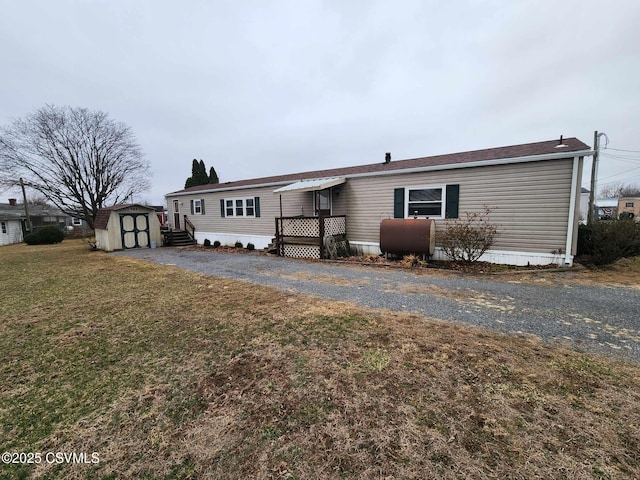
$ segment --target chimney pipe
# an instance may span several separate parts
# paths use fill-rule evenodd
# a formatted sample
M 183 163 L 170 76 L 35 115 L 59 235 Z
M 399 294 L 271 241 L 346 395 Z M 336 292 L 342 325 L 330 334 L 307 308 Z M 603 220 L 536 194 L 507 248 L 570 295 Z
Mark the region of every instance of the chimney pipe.
M 9 201 L 10 206 L 14 206 L 14 208 L 17 204 L 17 199 L 13 198 L 10 198 Z
M 386 164 L 390 163 L 391 159 L 391 154 L 392 153 L 388 152 L 386 153 L 385 154 L 385 161 L 384 163 Z

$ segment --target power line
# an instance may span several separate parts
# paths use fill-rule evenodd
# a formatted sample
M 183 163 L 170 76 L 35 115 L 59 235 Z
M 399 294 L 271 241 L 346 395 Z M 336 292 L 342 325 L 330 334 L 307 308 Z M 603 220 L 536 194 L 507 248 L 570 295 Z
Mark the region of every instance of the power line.
M 640 151 L 636 150 L 617 149 L 615 148 L 609 147 L 605 147 L 606 150 L 611 150 L 623 152 L 638 153 L 640 153 Z
M 640 170 L 640 166 L 633 168 L 624 172 L 619 173 L 615 174 L 605 177 L 599 179 L 599 180 L 603 180 L 620 176 L 625 176 L 632 172 L 636 170 Z
M 601 153 L 601 156 L 611 159 L 615 160 L 634 164 L 640 162 L 640 158 L 634 158 L 617 156 L 603 153 Z

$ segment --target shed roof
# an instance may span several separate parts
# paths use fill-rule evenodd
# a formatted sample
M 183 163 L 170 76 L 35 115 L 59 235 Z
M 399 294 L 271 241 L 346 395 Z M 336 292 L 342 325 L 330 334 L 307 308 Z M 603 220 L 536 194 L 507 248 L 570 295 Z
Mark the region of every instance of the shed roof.
M 290 174 L 241 180 L 216 184 L 200 185 L 170 193 L 166 196 L 204 191 L 225 190 L 271 184 L 272 185 L 288 183 L 310 179 L 333 177 L 346 177 L 367 174 L 373 174 L 402 173 L 403 170 L 425 168 L 460 166 L 477 162 L 495 160 L 510 160 L 518 158 L 530 157 L 532 161 L 541 156 L 567 153 L 567 157 L 573 156 L 572 153 L 581 152 L 585 155 L 591 154 L 590 147 L 576 138 L 566 138 L 560 143 L 558 139 L 547 141 L 479 150 L 466 152 L 386 162 Z
M 94 229 L 106 229 L 108 224 L 109 218 L 112 211 L 116 211 L 132 207 L 137 207 L 149 210 L 150 211 L 155 211 L 154 207 L 150 207 L 145 205 L 138 204 L 132 203 L 134 204 L 119 204 L 109 207 L 104 207 L 98 210 L 94 223 Z

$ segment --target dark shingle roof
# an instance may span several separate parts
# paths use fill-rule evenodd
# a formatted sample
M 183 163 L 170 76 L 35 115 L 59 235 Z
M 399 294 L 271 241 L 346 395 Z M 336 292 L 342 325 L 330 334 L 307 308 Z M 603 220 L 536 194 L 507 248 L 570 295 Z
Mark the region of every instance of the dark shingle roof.
M 372 174 L 399 171 L 407 169 L 434 167 L 463 164 L 473 162 L 539 156 L 565 152 L 567 153 L 587 150 L 591 148 L 576 138 L 565 138 L 562 143 L 566 146 L 558 148 L 559 140 L 555 140 L 472 151 L 466 152 L 395 161 L 388 163 L 379 162 L 371 164 L 282 175 L 250 179 L 214 184 L 196 186 L 174 192 L 168 195 L 179 193 L 189 193 L 201 191 L 213 191 L 223 189 L 290 182 L 306 179 L 365 174 Z

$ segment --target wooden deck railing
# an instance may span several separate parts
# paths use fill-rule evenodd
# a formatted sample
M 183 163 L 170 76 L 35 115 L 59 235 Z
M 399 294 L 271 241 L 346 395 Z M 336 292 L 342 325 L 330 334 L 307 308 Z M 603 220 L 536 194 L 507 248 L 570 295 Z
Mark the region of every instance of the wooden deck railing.
M 309 256 L 322 259 L 326 257 L 325 247 L 324 243 L 327 236 L 342 239 L 346 236 L 346 215 L 339 215 L 337 216 L 301 217 L 279 217 L 275 219 L 276 235 L 276 243 L 278 255 L 283 256 L 287 256 L 286 251 L 293 247 L 299 250 L 308 252 L 305 256 Z
M 185 213 L 184 218 L 185 231 L 188 233 L 192 240 L 195 239 L 195 227 L 192 222 L 188 219 L 187 215 Z

